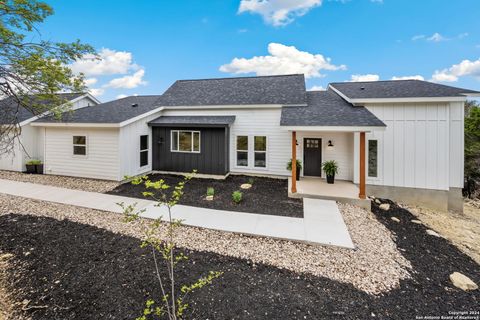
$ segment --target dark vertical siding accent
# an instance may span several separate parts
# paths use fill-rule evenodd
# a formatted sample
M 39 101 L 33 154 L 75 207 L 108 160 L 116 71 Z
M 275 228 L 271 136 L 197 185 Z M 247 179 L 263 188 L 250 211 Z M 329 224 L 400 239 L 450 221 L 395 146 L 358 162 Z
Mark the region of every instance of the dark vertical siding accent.
M 228 127 L 224 128 L 193 128 L 153 127 L 152 130 L 153 143 L 152 147 L 153 163 L 153 170 L 180 172 L 190 172 L 196 169 L 199 173 L 210 174 L 226 174 L 229 170 L 229 134 Z M 200 131 L 200 153 L 191 153 L 171 152 L 171 130 L 193 130 Z

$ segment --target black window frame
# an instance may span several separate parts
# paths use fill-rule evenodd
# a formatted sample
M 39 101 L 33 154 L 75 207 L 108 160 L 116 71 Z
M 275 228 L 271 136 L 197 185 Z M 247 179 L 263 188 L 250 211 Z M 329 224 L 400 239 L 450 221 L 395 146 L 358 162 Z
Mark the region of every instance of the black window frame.
M 149 135 L 140 135 L 140 148 L 139 153 L 140 167 L 144 167 L 149 165 Z

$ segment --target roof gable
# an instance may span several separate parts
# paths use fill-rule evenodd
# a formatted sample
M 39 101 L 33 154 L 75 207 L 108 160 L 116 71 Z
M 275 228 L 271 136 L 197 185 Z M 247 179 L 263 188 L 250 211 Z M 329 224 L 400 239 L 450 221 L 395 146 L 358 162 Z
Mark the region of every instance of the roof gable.
M 285 105 L 302 105 L 306 104 L 306 97 L 305 80 L 303 75 L 283 75 L 279 76 L 242 77 L 232 78 L 207 79 L 195 80 L 180 80 L 175 82 L 162 96 L 156 103 L 160 106 L 203 106 L 226 105 L 270 105 L 274 104 Z

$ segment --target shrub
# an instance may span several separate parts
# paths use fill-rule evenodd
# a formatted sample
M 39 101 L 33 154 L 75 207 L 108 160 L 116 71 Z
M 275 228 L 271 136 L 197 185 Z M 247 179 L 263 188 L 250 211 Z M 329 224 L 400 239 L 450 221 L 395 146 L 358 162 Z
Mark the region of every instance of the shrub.
M 329 176 L 333 176 L 338 173 L 338 165 L 336 161 L 334 160 L 329 160 L 331 161 L 326 161 L 322 163 L 322 168 L 328 177 Z
M 232 200 L 236 203 L 238 204 L 239 203 L 242 201 L 242 192 L 238 191 L 234 191 L 232 194 Z
M 254 180 L 253 178 L 249 178 L 248 182 L 251 186 L 252 184 L 253 186 Z
M 27 160 L 26 165 L 41 165 L 42 163 L 42 161 L 40 160 L 34 159 L 32 159 L 28 161 Z
M 207 190 L 207 196 L 214 196 L 215 192 L 215 189 L 212 187 L 208 187 Z

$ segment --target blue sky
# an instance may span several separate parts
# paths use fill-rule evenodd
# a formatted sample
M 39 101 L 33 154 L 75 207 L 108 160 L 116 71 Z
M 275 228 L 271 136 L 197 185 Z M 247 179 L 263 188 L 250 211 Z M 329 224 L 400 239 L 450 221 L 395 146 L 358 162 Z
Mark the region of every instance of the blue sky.
M 388 80 L 394 77 L 416 76 L 446 84 L 480 90 L 480 1 L 476 0 L 298 0 L 177 0 L 173 1 L 153 0 L 67 0 L 45 0 L 55 9 L 55 14 L 39 27 L 43 38 L 68 42 L 79 39 L 94 46 L 101 54 L 102 60 L 93 61 L 87 57 L 73 66 L 74 70 L 86 72 L 92 92 L 98 94 L 100 100 L 107 101 L 123 95 L 144 94 L 160 94 L 177 79 L 184 79 L 291 73 L 305 73 L 307 77 L 307 88 L 327 86 L 329 82 L 359 80 Z

